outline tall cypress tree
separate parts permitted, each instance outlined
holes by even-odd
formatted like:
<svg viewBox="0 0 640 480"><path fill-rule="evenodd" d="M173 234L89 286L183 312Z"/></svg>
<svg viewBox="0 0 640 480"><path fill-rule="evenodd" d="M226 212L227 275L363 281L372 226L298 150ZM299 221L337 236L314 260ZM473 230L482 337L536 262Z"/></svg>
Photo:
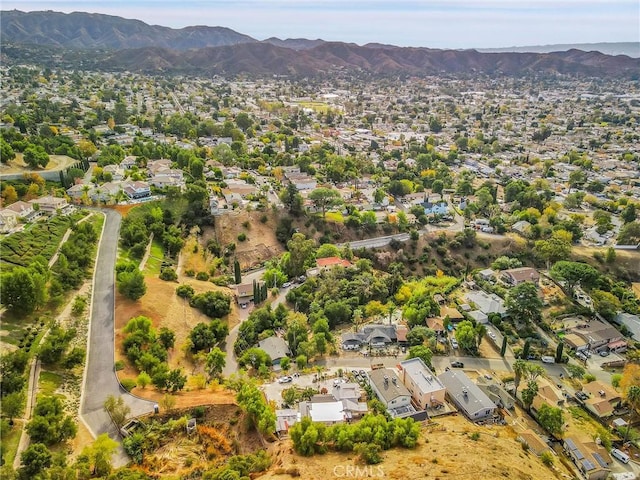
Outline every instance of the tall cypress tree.
<svg viewBox="0 0 640 480"><path fill-rule="evenodd" d="M234 268L235 282L236 284L240 284L242 280L240 267L239 263L237 259L235 259L234 262Z"/></svg>

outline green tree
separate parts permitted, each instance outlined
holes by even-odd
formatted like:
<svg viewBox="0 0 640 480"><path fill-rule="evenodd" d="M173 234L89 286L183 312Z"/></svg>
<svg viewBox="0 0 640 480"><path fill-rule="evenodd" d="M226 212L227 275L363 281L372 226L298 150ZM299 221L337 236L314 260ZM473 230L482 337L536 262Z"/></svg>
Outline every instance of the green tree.
<svg viewBox="0 0 640 480"><path fill-rule="evenodd" d="M601 290L596 289L591 291L591 298L593 302L594 310L608 320L612 320L621 308L621 302L614 294Z"/></svg>
<svg viewBox="0 0 640 480"><path fill-rule="evenodd" d="M563 409L556 407L552 407L544 403L538 411L537 419L541 426L557 438L561 437L564 427L564 422Z"/></svg>
<svg viewBox="0 0 640 480"><path fill-rule="evenodd" d="M456 329L455 334L456 339L460 347L469 352L476 352L476 331L473 325L470 321L465 320L459 323Z"/></svg>
<svg viewBox="0 0 640 480"><path fill-rule="evenodd" d="M507 345L507 337L503 335L503 339L501 348L500 353L501 357L504 357L506 353Z"/></svg>
<svg viewBox="0 0 640 480"><path fill-rule="evenodd" d="M30 145L23 151L23 160L30 168L35 169L39 167L44 168L48 165L49 161L49 156L45 150L41 145Z"/></svg>
<svg viewBox="0 0 640 480"><path fill-rule="evenodd" d="M585 263L566 261L558 261L553 266L550 273L554 279L565 282L565 287L570 294L573 294L577 285L589 288L594 285L600 276L599 272L596 269Z"/></svg>
<svg viewBox="0 0 640 480"><path fill-rule="evenodd" d="M218 377L222 374L226 361L225 360L226 354L222 350L217 347L215 347L208 353L206 358L205 365L205 370L209 378L210 379Z"/></svg>
<svg viewBox="0 0 640 480"><path fill-rule="evenodd" d="M417 326L412 328L407 335L407 341L411 346L420 345L424 344L427 339L435 337L435 332L432 330L424 326Z"/></svg>
<svg viewBox="0 0 640 480"><path fill-rule="evenodd" d="M91 445L84 448L80 455L88 459L93 468L91 470L93 475L100 477L104 477L110 474L112 469L112 456L117 451L118 443L109 437L107 433L103 433L97 437L95 441Z"/></svg>
<svg viewBox="0 0 640 480"><path fill-rule="evenodd" d="M508 291L507 295L505 305L508 314L514 319L526 323L530 321L536 322L540 322L542 318L542 310L543 304L541 299L538 294L538 290L535 284L531 282L524 282Z"/></svg>
<svg viewBox="0 0 640 480"><path fill-rule="evenodd" d="M22 466L19 472L23 478L29 479L36 478L46 469L50 467L52 463L52 454L44 444L40 443L32 443L21 455L21 462Z"/></svg>
<svg viewBox="0 0 640 480"><path fill-rule="evenodd" d="M559 342L557 347L556 349L555 362L559 364L563 362L562 361L564 344L565 343Z"/></svg>
<svg viewBox="0 0 640 480"><path fill-rule="evenodd" d="M160 343L164 348L164 349L168 350L174 347L175 341L175 333L171 330L166 327L162 327L158 333L158 339Z"/></svg>
<svg viewBox="0 0 640 480"><path fill-rule="evenodd" d="M586 373L586 372L585 368L579 365L573 364L569 364L568 363L567 368L569 375L571 378L582 379Z"/></svg>
<svg viewBox="0 0 640 480"><path fill-rule="evenodd" d="M524 405L528 412L534 399L538 392L538 385L536 381L529 381L526 388L522 391L521 396Z"/></svg>
<svg viewBox="0 0 640 480"><path fill-rule="evenodd" d="M118 428L122 427L131 411L130 407L124 402L124 398L121 396L116 397L113 395L109 395L105 401L103 405L104 410L109 414L112 420Z"/></svg>
<svg viewBox="0 0 640 480"><path fill-rule="evenodd" d="M635 221L637 217L637 209L635 203L629 203L624 209L621 214L621 217L624 223L627 224Z"/></svg>
<svg viewBox="0 0 640 480"><path fill-rule="evenodd" d="M249 349L244 352L242 356L238 360L238 364L242 367L250 366L257 371L261 366L271 367L272 363L272 360L268 354L263 350L259 348L255 347Z"/></svg>
<svg viewBox="0 0 640 480"><path fill-rule="evenodd" d="M640 221L633 221L628 223L627 223L621 228L617 238L617 243L620 245L637 245L640 241Z"/></svg>
<svg viewBox="0 0 640 480"><path fill-rule="evenodd" d="M283 204L288 208L290 213L294 216L299 216L303 211L303 205L304 201L294 184L290 183L287 187L280 192L279 197Z"/></svg>
<svg viewBox="0 0 640 480"><path fill-rule="evenodd" d="M15 153L12 147L9 143L4 140L4 138L0 137L0 162L5 164L12 160L16 157Z"/></svg>
<svg viewBox="0 0 640 480"><path fill-rule="evenodd" d="M571 252L572 238L572 234L564 230L557 230L552 233L551 238L547 240L539 240L535 242L534 248L534 252L547 263L547 270L550 264L569 257Z"/></svg>
<svg viewBox="0 0 640 480"><path fill-rule="evenodd" d="M623 444L627 442L630 430L631 430L630 425L634 425L633 416L637 416L640 409L640 385L632 385L627 388L625 396L626 401L629 406L631 410L631 416L629 424L625 431L624 440Z"/></svg>
<svg viewBox="0 0 640 480"><path fill-rule="evenodd" d="M234 262L234 275L235 283L239 285L242 281L242 277L241 272L240 265L237 259L235 259Z"/></svg>
<svg viewBox="0 0 640 480"><path fill-rule="evenodd" d="M309 200L311 200L317 210L321 210L324 219L326 215L326 210L338 205L342 203L342 200L338 191L330 188L317 188L308 195Z"/></svg>
<svg viewBox="0 0 640 480"><path fill-rule="evenodd" d="M13 419L20 416L24 410L25 404L25 395L22 390L6 394L2 398L2 414L8 418L11 424L13 423Z"/></svg>
<svg viewBox="0 0 640 480"><path fill-rule="evenodd" d="M33 312L36 306L36 286L33 279L32 274L29 270L23 267L16 267L9 273L3 273L0 278L2 287L0 290L0 295L1 303L10 311L20 316L23 316Z"/></svg>
<svg viewBox="0 0 640 480"><path fill-rule="evenodd" d="M33 442L51 445L74 437L77 431L77 427L72 418L69 416L64 415L64 407L59 397L53 396L47 396L38 398L32 419L27 425L26 429L30 436Z"/></svg>
<svg viewBox="0 0 640 480"><path fill-rule="evenodd" d="M140 388L144 389L150 384L152 380L149 374L148 374L144 371L142 371L137 377L136 381L136 385L142 387Z"/></svg>
<svg viewBox="0 0 640 480"><path fill-rule="evenodd" d="M408 359L414 358L418 358L422 359L425 364L426 365L431 368L431 362L433 354L430 348L426 346L422 345L417 345L409 348L409 352Z"/></svg>
<svg viewBox="0 0 640 480"><path fill-rule="evenodd" d="M526 373L528 364L525 360L517 359L513 365L514 376L515 396L517 396L517 391L521 380Z"/></svg>
<svg viewBox="0 0 640 480"><path fill-rule="evenodd" d="M119 292L127 298L134 301L140 299L146 292L146 286L144 276L138 269L131 271L126 271L120 272L117 276Z"/></svg>
<svg viewBox="0 0 640 480"><path fill-rule="evenodd" d="M285 266L285 273L291 278L299 276L305 273L305 265L313 258L314 250L314 240L308 239L301 233L294 233L291 239L287 244L289 256Z"/></svg>

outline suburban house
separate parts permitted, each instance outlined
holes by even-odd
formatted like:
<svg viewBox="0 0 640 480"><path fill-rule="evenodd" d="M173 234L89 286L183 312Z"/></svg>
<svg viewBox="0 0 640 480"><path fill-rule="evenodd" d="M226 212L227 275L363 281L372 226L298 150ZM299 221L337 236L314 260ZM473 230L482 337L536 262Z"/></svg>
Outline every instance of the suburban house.
<svg viewBox="0 0 640 480"><path fill-rule="evenodd" d="M344 406L342 401L337 401L330 395L315 395L310 402L305 401L299 402L299 411L301 417L310 417L312 421L322 423L326 425L332 425L346 421L349 417L344 410Z"/></svg>
<svg viewBox="0 0 640 480"><path fill-rule="evenodd" d="M271 359L273 365L279 365L282 359L292 354L285 340L280 337L272 336L258 342L258 347L266 352Z"/></svg>
<svg viewBox="0 0 640 480"><path fill-rule="evenodd" d="M336 266L341 266L345 268L351 267L353 264L349 261L345 259L342 259L338 257L326 257L324 258L320 258L316 260L316 264L318 269L322 270L326 270L332 268Z"/></svg>
<svg viewBox="0 0 640 480"><path fill-rule="evenodd" d="M409 391L414 402L420 409L435 408L445 403L445 388L442 383L425 364L421 358L414 358L400 363L402 381Z"/></svg>
<svg viewBox="0 0 640 480"><path fill-rule="evenodd" d="M517 440L523 444L527 445L530 452L539 457L545 452L552 452L548 444L537 434L531 429L527 429L519 434Z"/></svg>
<svg viewBox="0 0 640 480"><path fill-rule="evenodd" d="M454 402L458 409L462 411L466 417L473 421L484 420L493 417L497 407L491 400L463 371L457 370L448 370L439 375L438 377L446 389L448 397Z"/></svg>
<svg viewBox="0 0 640 480"><path fill-rule="evenodd" d="M614 388L607 384L600 381L594 381L583 385L583 391L589 394L590 398L584 402L585 407L592 413L599 418L606 418L611 416L621 403L622 399L620 395Z"/></svg>
<svg viewBox="0 0 640 480"><path fill-rule="evenodd" d="M594 320L577 326L570 331L583 338L588 344L590 350L606 350L610 349L609 345L611 344L618 349L622 348L620 342L626 343L623 336L616 328L609 324L601 321Z"/></svg>
<svg viewBox="0 0 640 480"><path fill-rule="evenodd" d="M612 462L611 458L605 448L601 445L599 445L592 441L584 442L579 441L576 437L569 437L564 440L564 450L587 480L606 480L611 472L609 466Z"/></svg>
<svg viewBox="0 0 640 480"><path fill-rule="evenodd" d="M531 225L528 221L522 220L517 222L516 222L512 225L511 229L515 232L524 237L528 237L530 235L531 229Z"/></svg>
<svg viewBox="0 0 640 480"><path fill-rule="evenodd" d="M120 167L125 170L127 170L132 169L135 165L136 167L136 157L134 156L126 156L120 163Z"/></svg>
<svg viewBox="0 0 640 480"><path fill-rule="evenodd" d="M445 330L443 323L443 319L438 317L431 317L426 319L426 323L427 327L435 331L436 335L440 335L444 334Z"/></svg>
<svg viewBox="0 0 640 480"><path fill-rule="evenodd" d="M620 326L624 325L628 330L635 341L640 341L640 316L624 312L620 312L614 317L613 322Z"/></svg>
<svg viewBox="0 0 640 480"><path fill-rule="evenodd" d="M372 389L382 403L390 410L400 409L403 407L409 407L411 403L411 394L407 388L400 380L393 370L385 368L369 371L369 378Z"/></svg>
<svg viewBox="0 0 640 480"><path fill-rule="evenodd" d="M18 201L6 207L5 210L13 211L17 214L19 219L21 219L25 222L29 222L40 216L41 214L40 210L35 210L33 204L28 202Z"/></svg>
<svg viewBox="0 0 640 480"><path fill-rule="evenodd" d="M236 285L236 301L238 305L245 309L248 304L253 301L254 297L254 287L252 283L247 283L243 284ZM260 286L264 282L259 282Z"/></svg>
<svg viewBox="0 0 640 480"><path fill-rule="evenodd" d="M107 165L103 167L103 173L107 173L111 175L111 179L114 181L121 181L124 177L124 169L122 168L118 165L110 164L112 165Z"/></svg>
<svg viewBox="0 0 640 480"><path fill-rule="evenodd" d="M130 182L125 182L122 187L125 194L131 199L139 199L151 196L150 186L147 182L137 181L132 181Z"/></svg>
<svg viewBox="0 0 640 480"><path fill-rule="evenodd" d="M499 383L493 378L487 378L481 375L476 381L479 388L488 396L491 401L499 407L509 410L514 409L514 401L512 395Z"/></svg>
<svg viewBox="0 0 640 480"><path fill-rule="evenodd" d="M407 328L402 325L396 326L397 325L367 324L359 332L355 333L349 332L342 334L341 339L342 344L358 348L364 345L369 345L373 347L382 347L390 343L395 343L398 339L397 329Z"/></svg>
<svg viewBox="0 0 640 480"><path fill-rule="evenodd" d="M496 272L492 269L488 268L488 269L481 270L478 274L478 275L482 280L489 281L496 278Z"/></svg>
<svg viewBox="0 0 640 480"><path fill-rule="evenodd" d="M348 383L334 383L332 394L336 401L342 402L343 406L343 411L346 415L348 419L359 417L368 412L368 407L366 402L361 402L359 401L362 395L361 389L357 383Z"/></svg>
<svg viewBox="0 0 640 480"><path fill-rule="evenodd" d="M12 211L7 209L2 209L4 210L0 210L0 233L8 233L12 231L18 224L18 214Z"/></svg>
<svg viewBox="0 0 640 480"><path fill-rule="evenodd" d="M447 201L443 201L435 203L432 203L427 201L427 202L422 203L423 208L426 215L445 215L449 213Z"/></svg>
<svg viewBox="0 0 640 480"><path fill-rule="evenodd" d="M54 215L59 212L65 214L71 207L65 198L59 198L49 195L35 199L29 201L33 205L39 205L39 211L50 215Z"/></svg>
<svg viewBox="0 0 640 480"><path fill-rule="evenodd" d="M532 402L531 409L535 416L543 404L546 404L553 407L563 407L565 400L561 392L545 378L539 378L538 381L539 386L538 391Z"/></svg>
<svg viewBox="0 0 640 480"><path fill-rule="evenodd" d="M540 276L537 270L533 268L527 267L520 267L522 268L517 268L505 270L501 272L501 277L504 282L512 286L516 286L528 281L533 283L537 285L539 280Z"/></svg>
<svg viewBox="0 0 640 480"><path fill-rule="evenodd" d="M442 320L448 317L450 321L456 323L460 321L465 320L463 314L459 312L459 310L453 307L444 306L440 306L440 311L439 315Z"/></svg>
<svg viewBox="0 0 640 480"><path fill-rule="evenodd" d="M562 339L563 343L568 346L572 350L578 352L590 349L589 348L589 342L581 336L574 333L567 333Z"/></svg>
<svg viewBox="0 0 640 480"><path fill-rule="evenodd" d="M466 293L464 296L465 301L475 304L478 310L486 314L497 313L503 316L506 313L506 309L504 305L504 300L497 295L492 293L488 293L481 290L479 291L475 290Z"/></svg>
<svg viewBox="0 0 640 480"><path fill-rule="evenodd" d="M301 416L299 410L291 409L278 409L275 411L276 417L276 433L282 433L287 432L289 428L299 421Z"/></svg>

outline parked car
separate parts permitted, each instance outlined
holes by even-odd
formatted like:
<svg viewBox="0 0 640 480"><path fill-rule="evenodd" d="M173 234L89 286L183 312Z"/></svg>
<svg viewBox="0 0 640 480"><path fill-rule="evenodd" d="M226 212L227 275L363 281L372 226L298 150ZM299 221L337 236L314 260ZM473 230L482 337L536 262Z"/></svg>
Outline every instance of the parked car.
<svg viewBox="0 0 640 480"><path fill-rule="evenodd" d="M287 288L291 286L292 284L292 282L286 282L282 284L282 288Z"/></svg>
<svg viewBox="0 0 640 480"><path fill-rule="evenodd" d="M292 378L291 376L285 376L278 379L278 383L284 384L285 383L291 383L293 379Z"/></svg>
<svg viewBox="0 0 640 480"><path fill-rule="evenodd" d="M599 355L602 357L606 357L610 355L610 351L606 350L604 350L599 353Z"/></svg>
<svg viewBox="0 0 640 480"><path fill-rule="evenodd" d="M457 340L454 338L451 339L451 344L452 348L457 349L459 345L458 344Z"/></svg>
<svg viewBox="0 0 640 480"><path fill-rule="evenodd" d="M583 401L588 399L589 398L588 394L582 391L577 391L575 395L578 399L583 400Z"/></svg>
<svg viewBox="0 0 640 480"><path fill-rule="evenodd" d="M464 367L464 363L459 361L454 361L450 363L453 368L462 368Z"/></svg>
<svg viewBox="0 0 640 480"><path fill-rule="evenodd" d="M360 377L361 375L364 378L366 376L366 372L363 370L359 370Z"/></svg>

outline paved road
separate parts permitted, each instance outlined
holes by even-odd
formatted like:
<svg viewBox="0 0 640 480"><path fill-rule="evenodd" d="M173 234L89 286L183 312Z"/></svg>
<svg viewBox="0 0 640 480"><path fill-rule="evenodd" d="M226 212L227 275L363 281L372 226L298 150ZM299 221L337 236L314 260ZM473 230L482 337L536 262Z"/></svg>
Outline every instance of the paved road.
<svg viewBox="0 0 640 480"><path fill-rule="evenodd" d="M115 374L114 365L114 340L115 276L114 270L117 254L118 235L121 219L117 212L110 210L104 210L105 216L104 230L99 247L94 281L90 328L87 346L88 352L80 411L81 418L95 436L107 432L112 439L119 440L118 432L103 408L104 401L109 395L122 396L131 409L131 417L151 412L153 408L153 403L130 395L120 387ZM113 463L117 466L127 464L128 458L120 448Z"/></svg>

